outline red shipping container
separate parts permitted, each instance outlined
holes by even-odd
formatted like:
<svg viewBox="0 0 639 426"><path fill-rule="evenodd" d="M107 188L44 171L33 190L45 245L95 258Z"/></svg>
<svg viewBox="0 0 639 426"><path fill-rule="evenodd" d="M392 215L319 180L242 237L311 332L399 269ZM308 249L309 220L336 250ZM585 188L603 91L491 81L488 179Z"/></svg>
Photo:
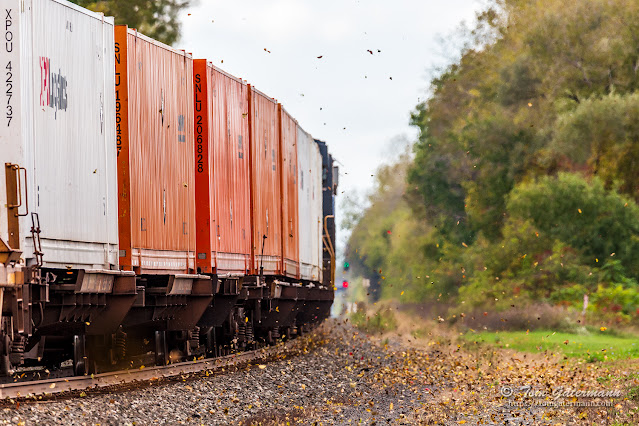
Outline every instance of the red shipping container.
<svg viewBox="0 0 639 426"><path fill-rule="evenodd" d="M278 115L278 103L249 85L249 108L251 180L252 261L251 274L260 274L260 267L264 268L264 275L282 275L281 191L280 150Z"/></svg>
<svg viewBox="0 0 639 426"><path fill-rule="evenodd" d="M195 228L193 102L192 86L193 66L191 55L174 49L123 26L115 26L116 76L116 133L118 152L118 192L120 265L122 269L134 269L139 273L187 273L195 270Z"/></svg>
<svg viewBox="0 0 639 426"><path fill-rule="evenodd" d="M243 81L227 74L203 60L194 60L195 166L197 264L198 272L215 273L219 276L238 276L246 274L250 268L251 240L249 163L248 148L249 121L248 116L248 87Z"/></svg>
<svg viewBox="0 0 639 426"><path fill-rule="evenodd" d="M281 104L278 104L278 111L280 130L281 170L282 216L282 234L283 273L288 277L299 278L299 230L297 177L298 173L297 144L297 122L286 111ZM312 218L301 218L306 221Z"/></svg>

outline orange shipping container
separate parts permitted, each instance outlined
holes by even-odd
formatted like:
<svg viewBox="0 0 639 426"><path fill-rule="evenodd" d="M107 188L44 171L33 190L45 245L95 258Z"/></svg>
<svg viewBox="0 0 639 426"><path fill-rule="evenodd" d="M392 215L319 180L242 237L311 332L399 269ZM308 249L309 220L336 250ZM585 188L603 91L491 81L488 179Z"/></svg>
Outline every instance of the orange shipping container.
<svg viewBox="0 0 639 426"><path fill-rule="evenodd" d="M191 56L140 34L124 26L115 26L116 76L116 132L118 151L119 232L120 264L122 269L134 269L140 273L188 273L195 269L195 222L193 108L192 81L193 73Z"/></svg>
<svg viewBox="0 0 639 426"><path fill-rule="evenodd" d="M281 104L278 104L278 111L280 130L281 170L282 216L282 225L283 237L282 241L283 269L284 274L290 277L299 278L299 233L297 171L297 123L286 111ZM302 218L307 221L311 218Z"/></svg>
<svg viewBox="0 0 639 426"><path fill-rule="evenodd" d="M252 264L251 274L259 274L261 265L266 275L282 275L282 234L281 230L280 161L278 112L277 102L248 85L249 89L249 112L251 171Z"/></svg>
<svg viewBox="0 0 639 426"><path fill-rule="evenodd" d="M203 60L194 60L195 154L195 179L197 228L197 267L200 272L215 273L219 276L237 276L247 273L250 265L251 242L249 161L247 144L249 131L248 108L248 88L244 82L225 73Z"/></svg>

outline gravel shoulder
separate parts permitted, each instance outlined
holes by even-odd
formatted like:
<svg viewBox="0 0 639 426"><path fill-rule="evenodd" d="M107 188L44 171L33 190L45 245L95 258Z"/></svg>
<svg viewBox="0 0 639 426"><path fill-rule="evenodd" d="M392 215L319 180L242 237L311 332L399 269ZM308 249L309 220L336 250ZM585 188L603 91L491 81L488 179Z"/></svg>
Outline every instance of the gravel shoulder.
<svg viewBox="0 0 639 426"><path fill-rule="evenodd" d="M76 425L219 424L253 425L258 424L533 424L566 424L578 421L585 424L638 423L636 399L616 398L612 407L571 409L567 408L514 407L506 405L510 401L529 401L517 393L507 400L499 392L503 386L517 387L527 385L537 388L562 385L626 390L636 380L637 362L611 365L568 363L551 356L535 356L483 347L457 345L449 332L441 332L435 327L430 335L417 340L404 328L384 336L369 336L342 321L329 320L312 334L300 339L294 353L264 364L248 365L218 374L190 377L168 383L155 383L136 389L75 398L16 404L0 409L0 423L33 425L68 424ZM615 377L603 384L600 377Z"/></svg>

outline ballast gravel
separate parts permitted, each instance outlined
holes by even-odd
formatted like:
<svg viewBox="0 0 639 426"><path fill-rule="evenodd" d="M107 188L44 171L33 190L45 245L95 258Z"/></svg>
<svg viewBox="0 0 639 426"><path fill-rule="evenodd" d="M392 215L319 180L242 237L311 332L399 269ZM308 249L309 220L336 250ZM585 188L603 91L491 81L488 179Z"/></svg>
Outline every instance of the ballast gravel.
<svg viewBox="0 0 639 426"><path fill-rule="evenodd" d="M388 350L371 342L364 333L333 319L301 341L296 353L265 364L248 365L224 373L194 379L186 378L181 382L151 384L142 388L59 400L48 400L40 402L25 401L0 408L0 423L34 425L70 424L75 425L224 424L295 424L301 422L311 424L340 424L359 421L410 424L411 400L416 401L417 395L406 387L396 386L377 389L369 387L369 381L379 369L391 361Z"/></svg>
<svg viewBox="0 0 639 426"><path fill-rule="evenodd" d="M163 382L158 381L136 388L56 400L15 402L0 408L0 424L47 425L143 425L166 424L213 425L289 425L297 424L320 425L364 424L369 425L456 424L562 424L580 413L566 410L558 411L535 408L509 408L499 390L499 384L519 382L524 375L545 381L572 373L559 364L555 367L549 359L526 359L524 355L501 354L494 351L471 351L436 337L421 340L420 347L406 335L391 335L386 338L372 337L340 321L329 320L312 334L296 339L293 349L272 361L233 368L224 372ZM598 411L587 412L593 419Z"/></svg>

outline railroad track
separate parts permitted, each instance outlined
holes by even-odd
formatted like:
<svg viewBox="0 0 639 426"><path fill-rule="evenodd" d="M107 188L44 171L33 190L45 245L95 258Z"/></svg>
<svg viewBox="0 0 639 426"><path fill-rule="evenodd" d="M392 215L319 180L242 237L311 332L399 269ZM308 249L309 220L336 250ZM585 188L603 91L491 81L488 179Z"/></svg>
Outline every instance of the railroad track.
<svg viewBox="0 0 639 426"><path fill-rule="evenodd" d="M288 354L293 347L295 340L277 345L220 357L183 362L160 366L143 367L96 374L88 376L73 376L0 384L0 400L9 401L17 399L26 399L52 396L57 394L87 391L94 391L107 388L172 378L206 371L215 372L229 367L236 366L260 360L267 360L279 354Z"/></svg>

